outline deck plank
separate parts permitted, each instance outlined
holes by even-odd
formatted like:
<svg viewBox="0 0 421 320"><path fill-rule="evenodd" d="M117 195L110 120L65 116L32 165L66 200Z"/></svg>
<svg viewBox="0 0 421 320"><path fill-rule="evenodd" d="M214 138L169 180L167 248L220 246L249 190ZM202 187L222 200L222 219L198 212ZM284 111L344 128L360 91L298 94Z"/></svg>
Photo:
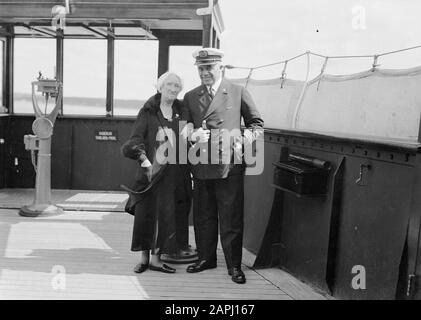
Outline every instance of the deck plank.
<svg viewBox="0 0 421 320"><path fill-rule="evenodd" d="M269 273L251 269L253 255L248 255L243 269L247 278L247 283L242 285L234 284L228 275L223 254L219 244L218 251L218 267L198 274L188 274L184 264L173 265L178 271L174 274L165 274L149 270L139 275L131 271L138 261L138 255L130 251L130 247L133 217L125 213L93 211L89 212L65 211L64 215L32 218L19 217L17 209L0 209L0 299L131 299L177 300L181 299L192 300L236 299L267 300L288 300L298 298L315 297L311 288L299 289L312 291L306 294L292 286L292 282L283 277L275 283L267 278ZM191 227L190 238L194 246L194 233Z"/></svg>
<svg viewBox="0 0 421 320"><path fill-rule="evenodd" d="M270 268L272 269L259 269L255 272L264 277L270 281L275 285L280 288L286 293L294 299L299 300L323 300L330 299L327 294L323 294L312 288L308 285L302 282L286 272L280 269Z"/></svg>

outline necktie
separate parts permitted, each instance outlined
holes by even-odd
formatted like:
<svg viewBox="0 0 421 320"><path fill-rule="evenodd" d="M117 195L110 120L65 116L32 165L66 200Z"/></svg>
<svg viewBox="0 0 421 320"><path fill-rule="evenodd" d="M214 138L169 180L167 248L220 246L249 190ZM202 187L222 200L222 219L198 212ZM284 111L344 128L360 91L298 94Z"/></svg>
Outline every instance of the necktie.
<svg viewBox="0 0 421 320"><path fill-rule="evenodd" d="M214 95L213 94L213 90L211 85L209 88L209 94L211 101L213 99Z"/></svg>

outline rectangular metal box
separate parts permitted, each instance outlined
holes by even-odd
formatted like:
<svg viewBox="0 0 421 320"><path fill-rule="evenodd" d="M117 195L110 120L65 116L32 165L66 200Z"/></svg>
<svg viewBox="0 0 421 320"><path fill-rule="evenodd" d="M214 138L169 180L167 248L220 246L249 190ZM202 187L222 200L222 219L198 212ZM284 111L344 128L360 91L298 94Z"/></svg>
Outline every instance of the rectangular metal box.
<svg viewBox="0 0 421 320"><path fill-rule="evenodd" d="M274 174L274 180L272 185L276 188L292 193L299 197L304 196L322 196L327 194L327 181L329 170L326 168L320 168L296 161L292 160L285 161L273 162L275 167Z"/></svg>

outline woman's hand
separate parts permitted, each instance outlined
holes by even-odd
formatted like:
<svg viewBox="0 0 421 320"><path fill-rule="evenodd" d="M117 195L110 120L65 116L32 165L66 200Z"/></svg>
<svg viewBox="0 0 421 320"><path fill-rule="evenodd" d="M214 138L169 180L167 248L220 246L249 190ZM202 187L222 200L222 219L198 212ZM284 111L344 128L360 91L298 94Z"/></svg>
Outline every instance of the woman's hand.
<svg viewBox="0 0 421 320"><path fill-rule="evenodd" d="M153 167L149 160L147 159L146 159L142 162L141 167L145 168L145 173L148 179L148 182L151 182L152 179Z"/></svg>

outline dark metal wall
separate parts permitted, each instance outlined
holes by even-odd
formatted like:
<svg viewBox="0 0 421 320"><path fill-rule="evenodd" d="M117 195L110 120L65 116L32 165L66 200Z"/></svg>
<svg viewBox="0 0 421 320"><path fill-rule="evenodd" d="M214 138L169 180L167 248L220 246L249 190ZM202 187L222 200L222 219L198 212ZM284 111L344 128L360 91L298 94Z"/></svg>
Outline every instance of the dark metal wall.
<svg viewBox="0 0 421 320"><path fill-rule="evenodd" d="M120 147L129 137L134 119L97 119L59 118L56 122L52 142L52 188L61 189L102 190L121 190L120 184L130 185L133 181L134 170L136 170L136 163L123 157L120 153ZM25 150L23 140L24 134L32 134L31 128L34 117L26 116L9 116L8 121L8 132L6 138L5 164L7 173L5 187L14 188L33 188L35 181L35 175L29 151ZM94 138L98 130L110 131L117 135L117 141L99 141Z"/></svg>
<svg viewBox="0 0 421 320"><path fill-rule="evenodd" d="M281 132L266 132L265 139L270 159L285 157L291 153L297 153L331 162L331 167L327 183L327 195L317 197L299 197L291 193L277 190L268 191L267 183L276 182L273 166L265 168L264 176L272 181L267 181L265 187L261 183L255 186L253 191L257 193L255 207L261 206L262 210L246 208L246 217L254 222L248 225L259 226L259 221L266 221L266 231L254 229L254 242L251 247L260 245L256 266L263 266L274 262L299 278L329 292L335 297L347 299L392 299L399 297L398 286L406 288L406 277L402 275L402 262L405 257L404 249L410 215L420 210L418 202L414 201L414 193L420 186L414 184L419 168L417 164L417 148L400 147L382 144L307 134L279 131ZM357 273L353 268L363 266L366 272L366 289L354 289L351 284ZM270 210L264 198L274 198ZM262 241L258 241L257 233Z"/></svg>
<svg viewBox="0 0 421 320"><path fill-rule="evenodd" d="M408 146L397 146L293 132L268 130L265 134L265 169L263 174L245 177L245 224L244 247L257 254L256 267L275 265L287 270L300 279L327 291L337 298L350 299L393 299L406 293L408 275L416 272L407 267L412 256L418 256L418 233L414 233L415 240L406 245L408 226L411 217L421 211L421 178L419 174L420 161L417 148ZM128 139L134 119L102 118L59 118L54 129L52 149L52 187L61 189L104 190L120 190L120 184L131 184L136 164L120 155L120 146ZM24 149L23 136L32 132L31 127L34 118L29 116L0 117L0 138L4 138L6 143L0 146L0 171L5 173L0 180L0 187L19 188L33 188L35 176L29 152ZM274 162L284 159L291 153L298 153L330 162L331 166L327 181L327 192L325 196L309 197L299 197L272 187L278 182L274 176ZM356 274L352 272L354 266L364 266L366 273L366 289L354 289L351 284ZM116 142L95 140L97 130L109 131L118 137ZM419 232L419 218L415 218L411 228Z"/></svg>
<svg viewBox="0 0 421 320"><path fill-rule="evenodd" d="M4 116L0 116L0 139L4 139L0 141L0 188L4 188L6 181L5 177L6 171L5 172L6 150L5 143L3 142L5 138L5 135L7 131L7 121L8 117Z"/></svg>
<svg viewBox="0 0 421 320"><path fill-rule="evenodd" d="M271 210L274 197L274 188L270 185L273 179L273 162L279 160L280 152L279 145L270 141L266 141L264 148L264 172L260 175L245 175L245 199L244 206L245 210L244 231L244 246L249 250L255 254L259 251L270 215Z"/></svg>

